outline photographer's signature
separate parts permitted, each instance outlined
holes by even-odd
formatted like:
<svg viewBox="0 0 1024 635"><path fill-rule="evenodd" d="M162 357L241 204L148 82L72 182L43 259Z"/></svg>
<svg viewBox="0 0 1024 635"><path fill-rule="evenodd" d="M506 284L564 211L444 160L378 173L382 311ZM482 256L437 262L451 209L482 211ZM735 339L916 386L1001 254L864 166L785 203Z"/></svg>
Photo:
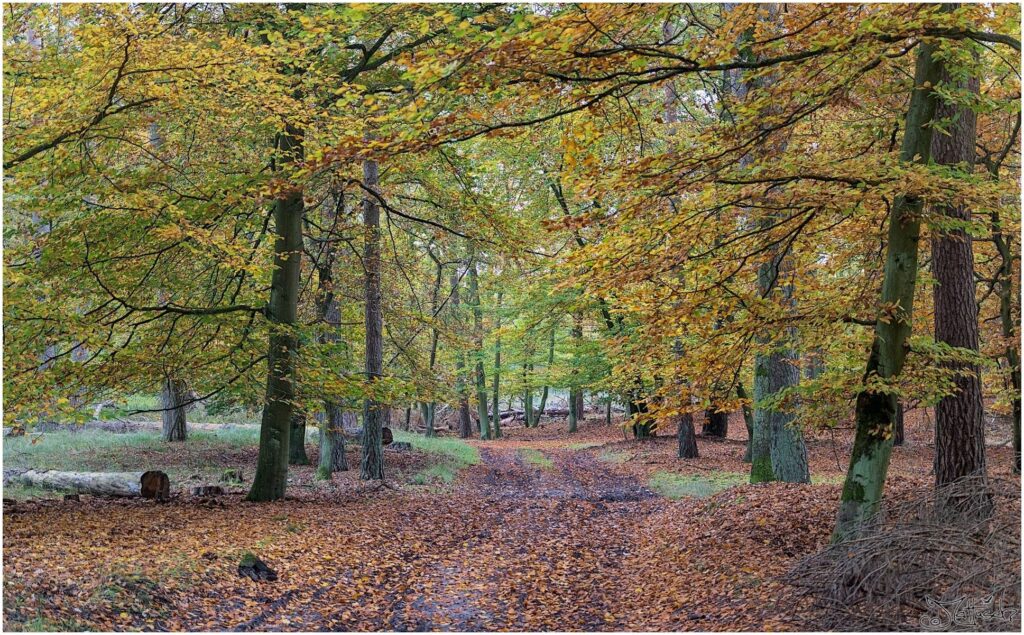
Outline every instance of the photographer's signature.
<svg viewBox="0 0 1024 635"><path fill-rule="evenodd" d="M937 601L932 598L926 598L928 611L920 617L921 627L926 630L943 631L953 626L962 627L979 627L974 630L985 630L993 626L1014 624L1019 616L1019 607L1006 607L996 603L992 595L981 597L962 597L950 600Z"/></svg>

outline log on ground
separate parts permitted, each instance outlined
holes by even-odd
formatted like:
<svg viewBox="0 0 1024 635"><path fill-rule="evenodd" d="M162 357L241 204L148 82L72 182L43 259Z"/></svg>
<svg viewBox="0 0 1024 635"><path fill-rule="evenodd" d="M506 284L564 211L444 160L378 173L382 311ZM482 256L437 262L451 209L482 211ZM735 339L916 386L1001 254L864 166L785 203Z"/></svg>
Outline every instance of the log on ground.
<svg viewBox="0 0 1024 635"><path fill-rule="evenodd" d="M4 470L3 477L4 484L13 483L61 491L66 491L103 496L134 497L163 500L168 498L170 493L169 477L163 471L153 470L142 472L73 472L50 470L29 470Z"/></svg>

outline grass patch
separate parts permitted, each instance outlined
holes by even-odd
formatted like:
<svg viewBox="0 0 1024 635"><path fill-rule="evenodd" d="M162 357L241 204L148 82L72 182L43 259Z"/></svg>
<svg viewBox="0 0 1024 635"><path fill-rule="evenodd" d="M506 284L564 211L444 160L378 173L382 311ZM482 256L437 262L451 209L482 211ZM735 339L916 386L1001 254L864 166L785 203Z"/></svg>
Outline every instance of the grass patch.
<svg viewBox="0 0 1024 635"><path fill-rule="evenodd" d="M840 475L828 475L824 476L820 475L811 475L811 481L812 485L821 485L825 484L830 485L841 485L844 481L844 476Z"/></svg>
<svg viewBox="0 0 1024 635"><path fill-rule="evenodd" d="M542 469L549 469L553 467L553 462L541 452L535 449L525 448L521 448L518 452L522 459L529 464L534 465Z"/></svg>
<svg viewBox="0 0 1024 635"><path fill-rule="evenodd" d="M218 480L225 468L203 458L208 452L217 455L219 451L258 447L258 427L225 425L221 430L192 430L184 444L164 442L159 433L151 430L126 433L70 428L65 430L5 438L3 445L3 459L5 467L77 471L133 471L156 468L167 471L173 484L182 478L197 474L214 481ZM59 498L62 493L12 484L4 488L5 496L16 499L39 498Z"/></svg>
<svg viewBox="0 0 1024 635"><path fill-rule="evenodd" d="M418 485L425 485L436 482L452 483L461 469L480 463L480 455L478 449L470 445L463 440L454 438L436 437L429 438L415 433L400 431L394 431L395 441L406 442L411 444L413 448L436 456L437 462L418 472L411 477L411 483Z"/></svg>
<svg viewBox="0 0 1024 635"><path fill-rule="evenodd" d="M577 443L573 443L566 446L568 449L575 450L581 450L599 446L604 444L600 442L579 442Z"/></svg>
<svg viewBox="0 0 1024 635"><path fill-rule="evenodd" d="M706 476L686 475L663 471L659 471L652 475L648 483L649 488L666 497L674 499L686 497L694 497L701 498L709 496L729 488L744 484L748 481L748 476L744 474L728 472L717 473Z"/></svg>
<svg viewBox="0 0 1024 635"><path fill-rule="evenodd" d="M624 463L631 458L629 453L609 450L601 453L598 458L603 461L613 463L617 463L619 464Z"/></svg>

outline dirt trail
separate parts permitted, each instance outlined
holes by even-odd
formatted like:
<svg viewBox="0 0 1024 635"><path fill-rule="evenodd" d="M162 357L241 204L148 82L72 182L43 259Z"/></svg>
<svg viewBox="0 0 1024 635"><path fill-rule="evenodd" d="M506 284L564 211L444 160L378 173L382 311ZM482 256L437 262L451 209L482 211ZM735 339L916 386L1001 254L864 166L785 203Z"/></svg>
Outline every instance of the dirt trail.
<svg viewBox="0 0 1024 635"><path fill-rule="evenodd" d="M617 476L586 452L563 450L543 452L553 465L540 466L527 462L515 447L504 449L482 448L482 463L467 471L459 486L493 508L492 525L438 557L438 561L418 570L409 585L425 591L410 603L397 602L387 626L394 630L486 630L501 629L532 630L540 627L595 630L615 628L604 602L586 594L615 579L617 567L628 551L623 536L614 531L603 531L628 518L636 522L645 511L641 502L656 498L655 494L628 478ZM527 606L545 599L529 596L535 589L517 591L516 582L524 572L525 558L548 568L555 574L551 581L564 606L581 610L576 619L558 619L548 624L525 621L525 616L537 614ZM560 545L574 546L570 552L561 551ZM597 577L603 578L602 584L594 584Z"/></svg>

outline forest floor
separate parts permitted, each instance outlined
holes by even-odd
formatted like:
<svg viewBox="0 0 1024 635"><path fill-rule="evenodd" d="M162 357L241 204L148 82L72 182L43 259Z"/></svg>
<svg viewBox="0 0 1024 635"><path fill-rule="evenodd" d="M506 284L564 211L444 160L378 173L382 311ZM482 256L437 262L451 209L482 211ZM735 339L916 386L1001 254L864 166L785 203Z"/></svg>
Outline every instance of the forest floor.
<svg viewBox="0 0 1024 635"><path fill-rule="evenodd" d="M794 630L806 624L778 576L826 543L832 524L849 446L848 431L809 440L813 485L745 484L748 466L742 462L746 432L739 418L732 418L728 440L699 439L700 459L677 460L674 436L638 442L625 438L621 427L590 418L574 436L564 432L564 421L552 420L539 429L507 428L503 439L490 441L427 440L399 433L415 442L413 452L386 452L389 488L360 483L357 470L339 474L329 484L312 481L312 467L293 468L288 500L263 504L246 503L241 485L212 500L179 495L168 502L87 498L78 501L29 498L3 504L4 630ZM224 468L255 465L255 438L234 431L220 441L197 434L182 446L169 447L138 439L126 448L104 443L51 456L5 441L5 462L73 459L80 465L114 464L118 469L160 467L172 474L173 485L208 479ZM888 491L905 492L931 484L930 421L920 412L908 415L908 444L895 450ZM238 561L247 551L256 554L279 574L276 582L254 582L237 574ZM989 447L990 472L1007 477L1012 453L1005 445ZM357 448L350 449L349 465L358 466Z"/></svg>

